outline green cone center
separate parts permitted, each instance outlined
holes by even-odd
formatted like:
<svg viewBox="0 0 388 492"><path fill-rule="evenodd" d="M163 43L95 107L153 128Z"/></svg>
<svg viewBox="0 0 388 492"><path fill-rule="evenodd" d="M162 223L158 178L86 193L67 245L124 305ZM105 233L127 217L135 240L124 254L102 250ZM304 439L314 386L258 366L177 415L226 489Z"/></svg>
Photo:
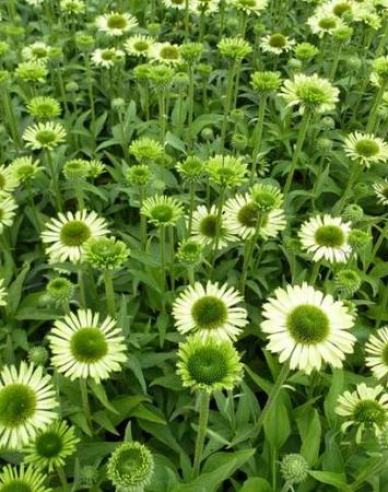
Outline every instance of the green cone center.
<svg viewBox="0 0 388 492"><path fill-rule="evenodd" d="M314 305L304 304L296 307L288 314L286 324L291 337L298 343L305 344L316 344L321 342L327 338L330 330L329 320L326 314L318 307Z"/></svg>
<svg viewBox="0 0 388 492"><path fill-rule="evenodd" d="M197 300L192 307L191 314L197 327L201 329L205 329L210 330L215 329L223 325L226 321L228 312L227 307L223 301L216 297L209 295L210 296L205 296Z"/></svg>
<svg viewBox="0 0 388 492"><path fill-rule="evenodd" d="M18 427L24 423L35 414L37 404L37 400L35 392L28 385L15 383L6 386L0 390L0 425L6 427Z"/></svg>
<svg viewBox="0 0 388 492"><path fill-rule="evenodd" d="M91 363L97 362L107 354L108 346L103 333L98 328L92 327L86 327L80 329L75 332L71 339L70 345L72 354L78 362Z"/></svg>

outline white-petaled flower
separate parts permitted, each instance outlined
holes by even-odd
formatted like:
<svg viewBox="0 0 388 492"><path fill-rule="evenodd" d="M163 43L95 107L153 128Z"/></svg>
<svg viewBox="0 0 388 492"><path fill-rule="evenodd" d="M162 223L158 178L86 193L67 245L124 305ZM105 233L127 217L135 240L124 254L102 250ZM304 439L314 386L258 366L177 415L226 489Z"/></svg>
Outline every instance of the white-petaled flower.
<svg viewBox="0 0 388 492"><path fill-rule="evenodd" d="M59 6L61 11L62 11L68 14L79 14L84 13L86 8L85 3L83 0L61 0Z"/></svg>
<svg viewBox="0 0 388 492"><path fill-rule="evenodd" d="M82 256L84 243L89 239L106 235L109 231L107 227L105 219L99 217L94 211L90 212L83 210L75 213L69 212L65 214L60 213L57 219L53 218L47 225L47 229L41 234L42 240L45 244L50 244L47 249L47 252L54 261L62 262L68 260L72 262L76 262L80 260Z"/></svg>
<svg viewBox="0 0 388 492"><path fill-rule="evenodd" d="M355 1L353 4L352 13L352 22L358 22L363 23L375 30L380 29L381 25L381 19L379 15L376 10L372 0L365 0L362 2Z"/></svg>
<svg viewBox="0 0 388 492"><path fill-rule="evenodd" d="M300 74L296 74L293 80L286 80L282 89L282 96L286 101L288 107L299 106L301 114L307 109L316 111L320 113L330 112L335 109L335 105L339 100L339 90L331 84L328 80L321 78L316 74L310 75Z"/></svg>
<svg viewBox="0 0 388 492"><path fill-rule="evenodd" d="M4 366L0 374L0 447L11 449L20 449L36 436L37 432L46 428L58 416L54 410L58 405L55 396L55 391L50 381L50 376L43 374L43 368L21 362L19 370L14 366Z"/></svg>
<svg viewBox="0 0 388 492"><path fill-rule="evenodd" d="M8 195L0 194L0 234L3 234L4 227L8 227L12 226L14 218L16 213L17 205L13 197Z"/></svg>
<svg viewBox="0 0 388 492"><path fill-rule="evenodd" d="M7 305L7 300L6 300L8 293L7 295L7 291L4 287L4 279L0 278L0 306L4 306Z"/></svg>
<svg viewBox="0 0 388 492"><path fill-rule="evenodd" d="M190 3L189 7L190 11L194 13L199 15L203 14L206 15L210 15L219 11L220 4L220 0L192 0Z"/></svg>
<svg viewBox="0 0 388 492"><path fill-rule="evenodd" d="M19 468L11 465L5 465L0 473L0 492L52 492L52 489L46 487L47 477L41 472L30 466L26 467L22 463Z"/></svg>
<svg viewBox="0 0 388 492"><path fill-rule="evenodd" d="M95 21L96 26L99 31L103 32L109 36L120 36L138 26L138 22L136 18L130 14L126 13L110 12L110 13L98 16Z"/></svg>
<svg viewBox="0 0 388 492"><path fill-rule="evenodd" d="M34 150L47 149L52 150L60 144L64 142L66 137L66 132L61 123L46 122L44 123L38 123L31 126L27 127L23 134L23 140L27 141L26 146Z"/></svg>
<svg viewBox="0 0 388 492"><path fill-rule="evenodd" d="M228 0L228 3L235 8L248 14L255 14L260 15L263 10L267 8L269 0Z"/></svg>
<svg viewBox="0 0 388 492"><path fill-rule="evenodd" d="M312 32L322 38L326 34L331 35L334 31L340 27L345 26L341 18L327 10L320 10L317 12L307 20L307 24L308 24Z"/></svg>
<svg viewBox="0 0 388 492"><path fill-rule="evenodd" d="M194 212L192 218L192 228L191 232L194 239L204 246L212 244L212 245L216 245L216 237L217 239L217 248L224 248L228 243L236 241L236 237L232 232L229 226L226 222L223 214L219 214L217 207L213 204L209 211L206 206L200 204ZM218 225L219 220L221 223Z"/></svg>
<svg viewBox="0 0 388 492"><path fill-rule="evenodd" d="M347 391L338 398L337 405L335 412L342 417L348 418L341 427L341 431L345 432L348 428L353 426L357 428L356 437L356 442L361 442L363 431L372 430L377 436L385 429L388 422L388 395L383 387L380 385L373 387L367 387L365 383L360 383L354 392Z"/></svg>
<svg viewBox="0 0 388 492"><path fill-rule="evenodd" d="M210 281L204 286L198 282L193 285L187 287L177 298L174 303L172 312L177 330L184 334L192 332L197 333L202 337L214 336L219 339L228 339L235 340L242 330L248 323L246 309L240 306L244 298L233 288L225 284L220 287L217 283L211 283Z"/></svg>
<svg viewBox="0 0 388 492"><path fill-rule="evenodd" d="M85 379L90 377L98 383L102 380L109 378L111 372L119 371L127 358L125 341L121 329L116 326L116 321L109 317L100 323L99 313L93 314L91 310L80 310L76 313L71 313L63 318L56 321L48 336L50 347L53 354L51 361L57 371L73 380L79 378Z"/></svg>
<svg viewBox="0 0 388 492"><path fill-rule="evenodd" d="M280 33L273 33L275 34L265 36L261 39L260 44L261 49L266 52L278 55L291 50L295 44L295 41L284 35Z"/></svg>
<svg viewBox="0 0 388 492"><path fill-rule="evenodd" d="M43 166L40 165L39 161L33 160L32 156L26 156L14 159L8 168L11 175L14 179L15 183L21 183L25 181L33 179L37 174L43 170Z"/></svg>
<svg viewBox="0 0 388 492"><path fill-rule="evenodd" d="M342 17L345 14L351 14L354 3L354 0L329 0L323 3L321 8L330 13L338 17Z"/></svg>
<svg viewBox="0 0 388 492"><path fill-rule="evenodd" d="M122 50L114 48L106 48L104 49L97 49L93 51L91 59L93 63L97 66L105 68L110 68L125 58L125 54Z"/></svg>
<svg viewBox="0 0 388 492"><path fill-rule="evenodd" d="M313 255L314 262L324 259L331 263L338 262L346 262L351 254L351 247L348 242L348 235L351 229L351 224L343 221L338 217L334 217L326 214L322 217L318 216L310 218L308 221L304 222L298 234L303 248L309 253Z"/></svg>
<svg viewBox="0 0 388 492"><path fill-rule="evenodd" d="M388 180L384 180L384 181L376 183L373 184L373 188L379 202L384 205L388 205Z"/></svg>
<svg viewBox="0 0 388 492"><path fill-rule="evenodd" d="M12 167L10 166L0 165L0 193L6 192L10 192L17 188L19 183L18 179L16 179L12 171Z"/></svg>
<svg viewBox="0 0 388 492"><path fill-rule="evenodd" d="M366 167L370 167L370 165L376 163L388 161L388 144L383 140L371 134L366 134L356 131L347 137L344 144L344 150L346 155L353 161L357 161Z"/></svg>
<svg viewBox="0 0 388 492"><path fill-rule="evenodd" d="M44 0L25 0L27 4L34 7L38 6L42 4Z"/></svg>
<svg viewBox="0 0 388 492"><path fill-rule="evenodd" d="M267 348L272 352L279 353L279 362L282 363L289 359L291 369L299 369L309 374L315 369L320 370L323 362L335 367L342 367L342 362L345 358L345 354L353 352L353 346L356 340L349 330L354 326L354 320L348 309L341 301L337 301L330 295L326 295L303 282L301 286L289 286L285 289L279 288L275 290L274 297L270 299L263 305L262 312L264 320L261 325L262 331L268 335L269 341Z"/></svg>
<svg viewBox="0 0 388 492"><path fill-rule="evenodd" d="M23 48L22 51L22 58L26 61L39 61L44 62L48 60L50 51L51 48L44 42L37 41L37 42Z"/></svg>
<svg viewBox="0 0 388 492"><path fill-rule="evenodd" d="M143 56L148 57L151 49L155 42L154 38L144 35L135 35L130 37L125 41L124 46L125 49L128 54L134 56L139 57Z"/></svg>
<svg viewBox="0 0 388 492"><path fill-rule="evenodd" d="M172 8L180 10L184 10L186 5L186 0L162 0L163 3L166 8Z"/></svg>
<svg viewBox="0 0 388 492"><path fill-rule="evenodd" d="M270 210L269 212L260 212L258 205L254 202L249 194L243 195L239 194L234 197L227 200L224 206L223 214L225 224L232 234L239 236L244 240L252 237L256 231L260 219L260 224L258 234L265 239L276 236L279 231L283 230L286 224L284 212L279 209Z"/></svg>
<svg viewBox="0 0 388 492"><path fill-rule="evenodd" d="M151 48L149 52L149 58L154 61L157 62L169 65L174 65L179 63L182 61L178 45L171 44L167 42L161 43L154 43Z"/></svg>
<svg viewBox="0 0 388 492"><path fill-rule="evenodd" d="M376 334L371 336L365 346L366 354L366 366L370 368L377 379L386 379L388 375L388 328L387 326L378 330Z"/></svg>

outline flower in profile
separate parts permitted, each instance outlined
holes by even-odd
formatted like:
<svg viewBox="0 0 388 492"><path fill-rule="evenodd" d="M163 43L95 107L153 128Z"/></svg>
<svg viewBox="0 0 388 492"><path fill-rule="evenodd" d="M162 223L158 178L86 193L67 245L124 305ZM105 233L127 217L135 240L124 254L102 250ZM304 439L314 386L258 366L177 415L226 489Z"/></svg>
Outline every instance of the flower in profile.
<svg viewBox="0 0 388 492"><path fill-rule="evenodd" d="M12 196L4 194L5 193L0 193L0 236L3 232L5 227L11 227L13 223L16 212L17 206L16 202Z"/></svg>
<svg viewBox="0 0 388 492"><path fill-rule="evenodd" d="M262 11L266 9L268 5L268 0L228 0L229 4L238 10L245 12L247 14L253 14L260 15Z"/></svg>
<svg viewBox="0 0 388 492"><path fill-rule="evenodd" d="M0 306L6 306L7 304L7 296L8 294L6 289L4 286L4 279L2 278L0 278Z"/></svg>
<svg viewBox="0 0 388 492"><path fill-rule="evenodd" d="M233 60L241 60L247 57L252 51L250 44L244 39L240 37L235 37L231 38L222 38L217 46L222 56L229 58Z"/></svg>
<svg viewBox="0 0 388 492"><path fill-rule="evenodd" d="M193 183L200 182L203 178L205 170L204 167L204 162L199 158L195 156L188 156L185 161L179 162L177 163L176 168L177 172L179 173L183 180L189 183Z"/></svg>
<svg viewBox="0 0 388 492"><path fill-rule="evenodd" d="M96 66L104 68L111 68L118 63L124 59L125 54L122 50L115 48L106 48L104 49L97 49L93 51L92 56L92 61Z"/></svg>
<svg viewBox="0 0 388 492"><path fill-rule="evenodd" d="M38 468L47 468L49 472L64 465L66 458L74 454L79 439L75 436L74 427L70 427L65 421L57 421L52 424L45 430L37 434L33 441L28 444L24 449L24 462Z"/></svg>
<svg viewBox="0 0 388 492"><path fill-rule="evenodd" d="M388 375L388 328L387 326L377 330L376 334L372 334L365 346L366 352L366 365L370 368L377 379L382 379L386 380Z"/></svg>
<svg viewBox="0 0 388 492"><path fill-rule="evenodd" d="M317 34L321 38L325 36L325 34L332 35L335 30L343 26L344 24L340 17L330 12L326 9L323 9L317 12L307 20L307 24L308 24L310 28L312 33Z"/></svg>
<svg viewBox="0 0 388 492"><path fill-rule="evenodd" d="M276 92L280 89L281 85L281 77L278 72L266 71L255 71L251 76L251 85L256 92L260 95L264 95L269 94Z"/></svg>
<svg viewBox="0 0 388 492"><path fill-rule="evenodd" d="M331 295L326 295L303 282L302 286L289 286L285 289L279 288L275 290L273 298L269 299L263 306L262 310L264 320L261 325L262 331L267 334L269 339L268 348L271 352L279 353L279 362L282 363L289 359L291 369L297 368L309 374L315 369L320 371L323 361L334 367L342 367L342 362L345 358L345 354L353 352L353 346L356 340L349 330L354 326L354 320L347 307L340 301L335 301Z"/></svg>
<svg viewBox="0 0 388 492"><path fill-rule="evenodd" d="M217 155L206 161L205 170L209 176L210 181L215 184L227 187L238 187L244 182L248 167L246 163L240 157Z"/></svg>
<svg viewBox="0 0 388 492"><path fill-rule="evenodd" d="M89 162L84 159L73 159L66 162L63 167L63 173L66 179L75 182L81 182L85 180L89 175Z"/></svg>
<svg viewBox="0 0 388 492"><path fill-rule="evenodd" d="M53 279L47 284L46 289L48 295L51 301L55 304L59 306L68 305L73 297L74 289L74 285L67 278L63 277L58 277Z"/></svg>
<svg viewBox="0 0 388 492"><path fill-rule="evenodd" d="M101 218L94 212L89 212L82 210L75 213L69 212L65 214L60 213L57 219L53 219L47 224L46 229L41 235L43 243L50 244L47 248L47 252L52 260L61 262L68 260L75 262L80 260L83 252L83 247L85 242L92 237L97 237L107 235L108 231L105 219Z"/></svg>
<svg viewBox="0 0 388 492"><path fill-rule="evenodd" d="M17 370L15 366L4 366L0 374L0 448L19 449L28 443L41 430L45 429L57 416L55 409L58 405L55 396L55 391L49 376L43 374L43 368L22 362Z"/></svg>
<svg viewBox="0 0 388 492"><path fill-rule="evenodd" d="M27 109L30 115L38 119L51 119L60 116L61 112L61 107L58 101L52 97L44 96L38 96L33 98L29 101L27 105Z"/></svg>
<svg viewBox="0 0 388 492"><path fill-rule="evenodd" d="M88 177L91 178L96 178L105 172L105 164L101 161L98 159L92 159L89 163Z"/></svg>
<svg viewBox="0 0 388 492"><path fill-rule="evenodd" d="M152 171L148 165L144 164L140 164L138 165L134 165L130 167L126 173L126 179L129 184L134 187L138 187L139 186L143 187L147 185L151 181L152 175Z"/></svg>
<svg viewBox="0 0 388 492"><path fill-rule="evenodd" d="M348 242L348 236L351 229L350 223L344 222L338 217L334 217L327 214L320 216L313 217L303 223L298 235L300 239L302 246L308 253L313 254L314 261L318 261L325 259L331 263L338 262L346 262L350 256L352 250Z"/></svg>
<svg viewBox="0 0 388 492"><path fill-rule="evenodd" d="M201 263L203 259L203 245L198 241L194 239L188 239L181 242L177 251L176 256L181 263L188 267L193 267Z"/></svg>
<svg viewBox="0 0 388 492"><path fill-rule="evenodd" d="M137 492L143 491L145 486L149 484L152 478L154 467L154 460L152 454L146 446L138 442L133 441L131 442L125 442L119 445L111 455L107 464L107 478L113 483L118 491Z"/></svg>
<svg viewBox="0 0 388 492"><path fill-rule="evenodd" d="M298 106L301 113L307 110L315 111L322 113L333 111L337 102L339 101L339 90L331 84L328 80L321 78L316 74L310 75L296 74L293 80L286 80L283 86L282 95L286 102L288 107Z"/></svg>
<svg viewBox="0 0 388 492"><path fill-rule="evenodd" d="M280 467L282 476L287 483L294 484L298 484L306 480L308 476L309 465L305 458L302 455L294 453L296 454L288 454L282 458Z"/></svg>
<svg viewBox="0 0 388 492"><path fill-rule="evenodd" d="M51 361L58 372L73 380L80 378L86 379L90 377L98 383L102 380L110 377L110 373L121 370L121 364L127 360L125 353L127 349L121 329L116 326L116 321L109 317L100 323L100 317L98 313L93 314L91 310L81 310L76 313L72 313L56 321L48 336L50 347L53 354Z"/></svg>
<svg viewBox="0 0 388 492"><path fill-rule="evenodd" d="M88 239L84 245L83 256L83 260L88 263L94 268L103 271L120 269L127 260L130 252L125 243L114 238L102 237Z"/></svg>
<svg viewBox="0 0 388 492"><path fill-rule="evenodd" d="M40 162L35 160L30 156L25 156L14 159L8 168L12 176L16 182L21 183L33 179L38 173L42 171L43 167L38 163ZM0 182L1 180L1 173L0 175Z"/></svg>
<svg viewBox="0 0 388 492"><path fill-rule="evenodd" d="M344 149L345 153L352 161L356 161L368 168L373 164L381 162L386 162L388 159L388 144L382 139L370 134L366 134L355 131L346 138L344 145Z"/></svg>
<svg viewBox="0 0 388 492"><path fill-rule="evenodd" d="M275 34L264 36L260 42L260 46L263 51L266 52L277 55L281 55L283 53L291 50L295 44L295 41L284 35L280 33L273 33Z"/></svg>
<svg viewBox="0 0 388 492"><path fill-rule="evenodd" d="M12 171L12 167L10 166L0 165L0 194L5 195L4 191L5 192L11 192L16 188L17 188L19 183Z"/></svg>
<svg viewBox="0 0 388 492"><path fill-rule="evenodd" d="M222 248L228 245L228 243L236 241L236 237L233 234L229 226L226 222L223 214L219 214L216 206L213 204L209 211L205 205L199 205L192 215L192 226L191 233L194 239L204 246L210 245L215 246L216 242L218 248Z"/></svg>
<svg viewBox="0 0 388 492"><path fill-rule="evenodd" d="M75 15L84 13L86 8L85 3L83 0L61 0L59 6L60 10L68 14Z"/></svg>
<svg viewBox="0 0 388 492"><path fill-rule="evenodd" d="M165 196L148 197L143 203L141 209L141 214L147 218L149 222L159 227L174 226L181 217L183 213L183 207L181 203L174 198Z"/></svg>
<svg viewBox="0 0 388 492"><path fill-rule="evenodd" d="M150 59L157 62L162 63L169 65L175 65L181 62L181 57L180 53L179 46L166 42L161 43L154 43L151 48L149 55Z"/></svg>
<svg viewBox="0 0 388 492"><path fill-rule="evenodd" d="M104 33L109 36L120 36L138 26L138 22L136 18L130 14L126 13L110 12L110 13L98 16L95 21L96 26L99 31Z"/></svg>
<svg viewBox="0 0 388 492"><path fill-rule="evenodd" d="M37 470L30 466L26 467L22 464L19 468L9 465L4 466L4 467L0 473L0 492L51 492L52 488L46 488L47 478L41 471Z"/></svg>
<svg viewBox="0 0 388 492"><path fill-rule="evenodd" d="M189 336L186 341L180 344L178 354L177 373L181 378L183 386L192 388L196 390L204 390L210 392L217 390L231 390L241 380L242 372L242 365L238 353L230 340L217 339L216 337L209 337L205 339L198 335Z"/></svg>
<svg viewBox="0 0 388 492"><path fill-rule="evenodd" d="M66 132L64 128L60 123L47 122L45 123L38 123L29 127L27 127L23 134L23 140L27 141L26 146L35 150L45 149L52 150L60 144L64 142L66 137Z"/></svg>
<svg viewBox="0 0 388 492"><path fill-rule="evenodd" d="M375 183L373 184L373 188L379 202L383 205L388 205L388 180L383 180L385 181Z"/></svg>
<svg viewBox="0 0 388 492"><path fill-rule="evenodd" d="M335 281L336 285L340 292L341 292L347 296L352 296L358 291L362 284L361 278L358 272L353 269L346 268L341 270L337 273L335 277Z"/></svg>
<svg viewBox="0 0 388 492"><path fill-rule="evenodd" d="M279 188L271 185L260 183L258 183L251 188L250 193L252 200L256 205L259 210L263 212L268 212L272 210L279 209L281 208L284 200L284 197Z"/></svg>
<svg viewBox="0 0 388 492"><path fill-rule="evenodd" d="M243 302L243 298L236 289L225 284L220 287L218 283L209 282L204 286L197 281L194 285L186 287L184 291L178 296L174 303L172 312L177 330L184 334L192 332L197 333L203 338L213 336L219 339L228 340L235 340L242 330L248 323L246 309L240 306Z"/></svg>
<svg viewBox="0 0 388 492"><path fill-rule="evenodd" d="M192 0L190 3L189 7L190 11L196 14L201 15L210 15L214 13L219 11L220 4L220 0L195 0L197 1Z"/></svg>
<svg viewBox="0 0 388 492"><path fill-rule="evenodd" d="M35 61L46 62L49 58L50 52L50 48L45 42L37 41L31 45L27 46L22 49L22 58L26 61Z"/></svg>
<svg viewBox="0 0 388 492"><path fill-rule="evenodd" d="M296 58L300 60L309 60L313 58L319 53L319 49L315 46L310 43L306 42L301 42L303 43L299 43L295 46L294 51Z"/></svg>
<svg viewBox="0 0 388 492"><path fill-rule="evenodd" d="M180 10L185 10L186 0L162 0L165 7L170 8L174 8Z"/></svg>
<svg viewBox="0 0 388 492"><path fill-rule="evenodd" d="M356 385L356 390L353 392L346 391L343 395L339 396L335 410L337 414L348 419L341 425L341 431L344 432L353 425L356 429L356 442L360 442L365 431L371 430L377 436L381 434L385 429L388 423L388 395L383 387L380 385L373 387L369 387L364 383Z"/></svg>
<svg viewBox="0 0 388 492"><path fill-rule="evenodd" d="M29 61L25 62L19 63L15 71L15 76L21 80L25 82L39 82L43 83L48 73L46 66L46 64L40 61Z"/></svg>
<svg viewBox="0 0 388 492"><path fill-rule="evenodd" d="M135 35L130 37L125 41L124 46L125 50L129 55L139 57L143 56L148 57L151 49L155 42L154 38L144 35Z"/></svg>
<svg viewBox="0 0 388 492"><path fill-rule="evenodd" d="M129 147L129 153L133 155L138 162L142 164L148 164L152 162L156 162L164 156L164 149L162 145L157 141L146 137L142 137L132 142Z"/></svg>

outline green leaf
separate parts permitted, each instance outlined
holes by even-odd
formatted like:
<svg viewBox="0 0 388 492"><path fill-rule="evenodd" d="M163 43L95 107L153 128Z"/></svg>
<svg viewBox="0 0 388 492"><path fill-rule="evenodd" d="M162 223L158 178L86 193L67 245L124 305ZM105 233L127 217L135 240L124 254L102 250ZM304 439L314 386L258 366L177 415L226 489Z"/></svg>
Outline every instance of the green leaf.
<svg viewBox="0 0 388 492"><path fill-rule="evenodd" d="M302 445L300 453L305 457L307 461L311 466L314 465L319 455L320 444L321 440L321 425L318 410L310 408L309 411L304 414L298 422L298 425L302 440Z"/></svg>
<svg viewBox="0 0 388 492"><path fill-rule="evenodd" d="M131 369L141 386L144 393L147 393L147 388L140 363L136 356L130 353L128 355L127 366Z"/></svg>
<svg viewBox="0 0 388 492"><path fill-rule="evenodd" d="M92 380L89 380L89 385L93 393L97 398L103 405L103 406L109 410L114 413L119 414L119 413L116 409L109 401L104 388L101 384L98 384Z"/></svg>
<svg viewBox="0 0 388 492"><path fill-rule="evenodd" d="M352 488L347 484L345 474L341 473L337 473L325 471L309 471L309 475L319 482L334 486L341 492L352 492Z"/></svg>
<svg viewBox="0 0 388 492"><path fill-rule="evenodd" d="M269 483L265 480L261 478L249 478L243 485L239 492L273 492L273 490Z"/></svg>

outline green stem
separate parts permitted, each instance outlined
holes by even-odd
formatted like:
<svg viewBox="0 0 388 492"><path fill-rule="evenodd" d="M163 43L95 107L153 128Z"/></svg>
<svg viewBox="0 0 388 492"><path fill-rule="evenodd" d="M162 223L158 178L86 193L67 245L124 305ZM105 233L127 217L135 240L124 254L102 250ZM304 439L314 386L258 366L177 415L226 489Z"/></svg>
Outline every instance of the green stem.
<svg viewBox="0 0 388 492"><path fill-rule="evenodd" d="M220 4L219 8L220 14L220 20L219 27L220 25L219 34L220 39L223 35L224 30L225 26L225 0L220 0Z"/></svg>
<svg viewBox="0 0 388 492"><path fill-rule="evenodd" d="M166 98L165 89L163 88L164 89L160 89L159 100L159 113L160 135L160 140L162 144L164 144L166 131L166 122L167 118L166 111Z"/></svg>
<svg viewBox="0 0 388 492"><path fill-rule="evenodd" d="M8 90L4 90L3 95L3 102L5 117L7 121L10 133L15 144L16 144L17 148L21 148L22 144L20 135L18 129L18 125L13 109L12 100L10 94Z"/></svg>
<svg viewBox="0 0 388 492"><path fill-rule="evenodd" d="M78 208L81 212L85 207L84 202L83 189L82 182L77 182L75 185L75 191L77 199L78 207Z"/></svg>
<svg viewBox="0 0 388 492"><path fill-rule="evenodd" d="M194 208L195 202L195 196L196 186L195 182L190 182L190 192L189 207L189 211L188 230L188 234L191 235L192 227L192 221Z"/></svg>
<svg viewBox="0 0 388 492"><path fill-rule="evenodd" d="M166 231L164 226L161 226L159 230L160 230L160 261L161 265L162 283L162 292L164 293L166 289Z"/></svg>
<svg viewBox="0 0 388 492"><path fill-rule="evenodd" d="M376 325L375 327L376 329L379 328L383 320L387 305L388 301L388 288L384 287L384 292L382 300L380 303L380 307L378 317L376 321Z"/></svg>
<svg viewBox="0 0 388 492"><path fill-rule="evenodd" d="M342 50L342 44L341 44L336 51L336 52L331 68L329 78L331 80L335 80L335 76L338 68L340 58Z"/></svg>
<svg viewBox="0 0 388 492"><path fill-rule="evenodd" d="M374 132L375 130L377 120L378 116L378 110L380 106L387 87L388 81L386 81L382 83L377 93L374 103L370 112L366 128L366 133L369 134Z"/></svg>
<svg viewBox="0 0 388 492"><path fill-rule="evenodd" d="M26 185L28 196L28 201L29 201L33 216L35 224L34 223L37 232L40 233L42 228L42 224L38 215L36 208L33 193L32 191L31 180L29 179L26 180Z"/></svg>
<svg viewBox="0 0 388 492"><path fill-rule="evenodd" d="M256 436L255 438L254 445L256 445L263 425L267 416L270 412L276 402L276 400L279 395L283 385L288 377L290 370L288 363L284 363L272 389L270 393L267 401L263 409L255 426L254 431Z"/></svg>
<svg viewBox="0 0 388 492"><path fill-rule="evenodd" d="M282 489L281 488L281 492L287 492L291 490L292 490L292 481L286 481Z"/></svg>
<svg viewBox="0 0 388 492"><path fill-rule="evenodd" d="M104 271L104 280L106 299L107 306L108 310L108 314L113 318L116 318L116 314L115 295L113 283L112 272L108 270L109 271Z"/></svg>
<svg viewBox="0 0 388 492"><path fill-rule="evenodd" d="M89 100L89 104L91 113L91 130L93 141L94 148L96 145L96 117L94 101L93 79L93 75L88 54L85 54L84 59L87 75L87 87Z"/></svg>
<svg viewBox="0 0 388 492"><path fill-rule="evenodd" d="M388 16L386 15L383 20L385 25L384 24L384 29L378 46L374 55L375 59L376 58L380 57L383 53L387 45L388 37Z"/></svg>
<svg viewBox="0 0 388 492"><path fill-rule="evenodd" d="M188 93L188 150L190 151L192 147L193 134L192 127L193 123L194 107L194 70L191 64L188 71L189 80Z"/></svg>
<svg viewBox="0 0 388 492"><path fill-rule="evenodd" d="M147 237L147 226L146 217L142 214L140 214L140 235L141 245L142 251L145 251L146 247ZM144 186L140 186L140 211L142 208L143 203L145 196L145 190Z"/></svg>
<svg viewBox="0 0 388 492"><path fill-rule="evenodd" d="M342 196L338 203L335 206L333 210L338 216L342 211L345 206L348 199L351 194L353 186L362 168L358 162L354 162L351 169L350 174L346 187Z"/></svg>
<svg viewBox="0 0 388 492"><path fill-rule="evenodd" d="M262 139L264 123L265 111L267 103L267 98L265 95L259 98L259 108L258 119L254 134L254 141L252 157L252 162L251 183L252 185L257 176L256 175L257 163Z"/></svg>
<svg viewBox="0 0 388 492"><path fill-rule="evenodd" d="M62 466L58 466L56 469L58 476L62 485L62 489L64 492L68 492L70 490L66 475Z"/></svg>
<svg viewBox="0 0 388 492"><path fill-rule="evenodd" d="M54 200L56 205L57 211L62 212L62 204L59 186L57 167L54 164L51 153L50 149L46 149L46 155L48 167L49 168L52 182L54 194Z"/></svg>
<svg viewBox="0 0 388 492"><path fill-rule="evenodd" d="M195 449L195 454L194 458L193 471L194 478L199 475L200 467L207 428L209 413L210 394L206 390L202 390L199 396L199 426L196 440Z"/></svg>
<svg viewBox="0 0 388 492"><path fill-rule="evenodd" d="M86 298L85 287L84 283L83 274L82 265L80 265L78 271L78 283L80 291L80 302L82 307L85 308L86 308Z"/></svg>
<svg viewBox="0 0 388 492"><path fill-rule="evenodd" d="M291 164L291 167L287 177L283 193L285 197L286 197L291 187L294 175L305 140L310 120L311 115L310 111L306 109L303 115L299 132L295 150Z"/></svg>
<svg viewBox="0 0 388 492"><path fill-rule="evenodd" d="M87 380L81 377L79 380L80 385L82 402L83 410L85 415L86 421L90 429L92 430L91 414L88 395Z"/></svg>
<svg viewBox="0 0 388 492"><path fill-rule="evenodd" d="M267 215L262 213L263 214L259 214L257 221L256 229L252 237L246 242L244 254L243 272L242 273L240 283L240 291L244 296L245 290L245 286L247 278L249 266L250 266L253 253L259 237L261 227L264 219Z"/></svg>
<svg viewBox="0 0 388 492"><path fill-rule="evenodd" d="M188 41L189 37L189 25L190 17L189 4L189 0L185 0L185 38L186 42Z"/></svg>
<svg viewBox="0 0 388 492"><path fill-rule="evenodd" d="M227 89L224 110L221 134L221 146L223 155L225 152L225 141L229 115L232 101L233 93L233 84L235 76L236 68L237 64L238 63L234 62L228 71Z"/></svg>
<svg viewBox="0 0 388 492"><path fill-rule="evenodd" d="M387 235L388 231L388 219L386 216L384 227L383 227L374 247L370 256L369 260L365 266L364 272L365 271L366 273L369 267L374 261L377 254L383 242Z"/></svg>
<svg viewBox="0 0 388 492"><path fill-rule="evenodd" d="M318 277L319 272L321 264L320 260L319 262L318 260L314 265L314 266L311 273L310 280L310 285L314 286Z"/></svg>

